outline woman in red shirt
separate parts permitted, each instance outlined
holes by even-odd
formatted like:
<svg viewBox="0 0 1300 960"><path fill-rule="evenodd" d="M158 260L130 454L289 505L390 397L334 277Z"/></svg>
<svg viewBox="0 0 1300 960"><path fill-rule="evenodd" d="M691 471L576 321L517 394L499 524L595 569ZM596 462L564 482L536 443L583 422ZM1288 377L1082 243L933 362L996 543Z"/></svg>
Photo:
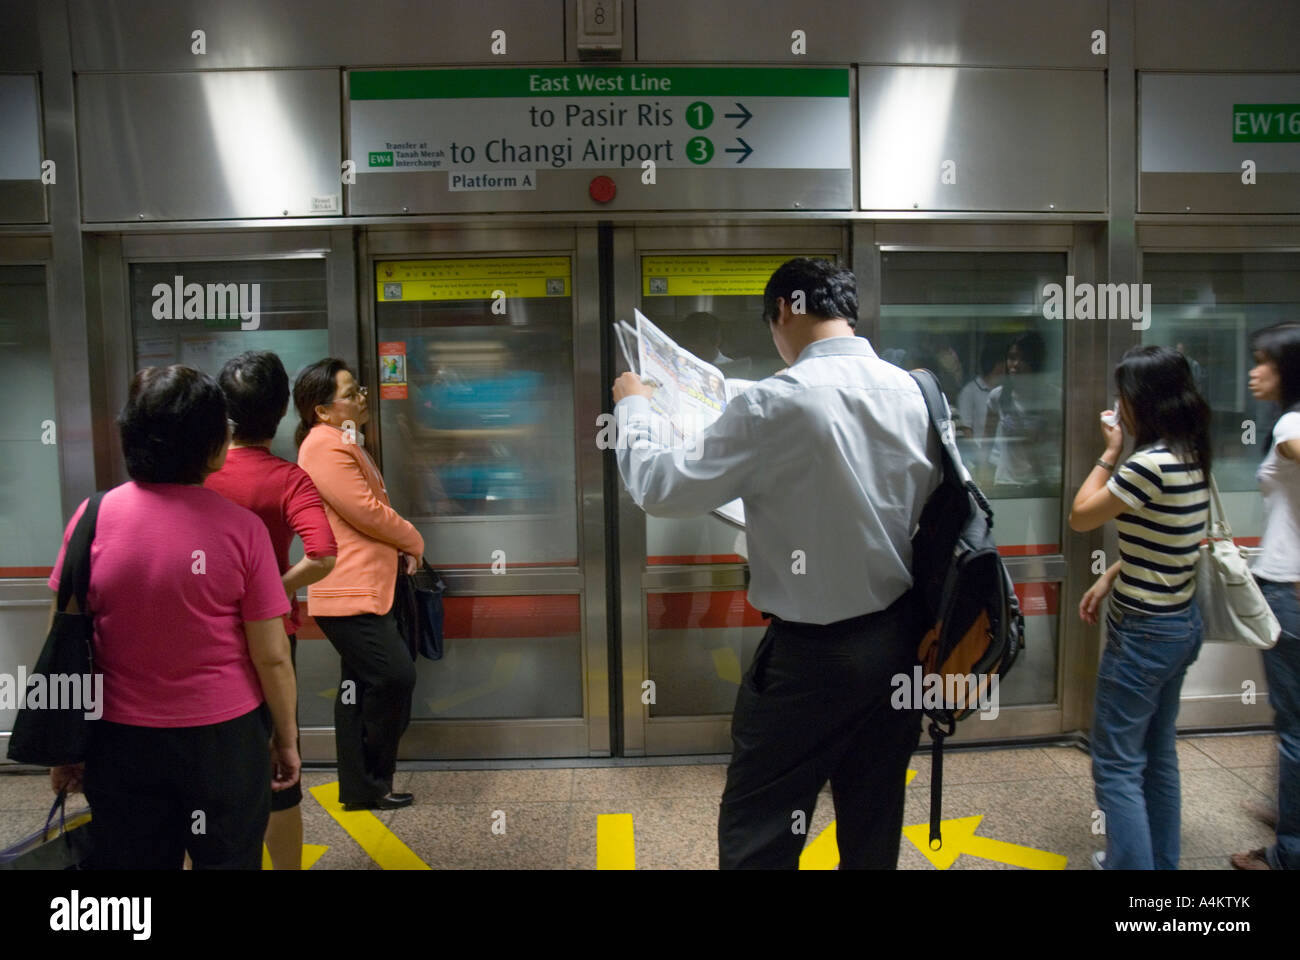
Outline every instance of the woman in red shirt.
<svg viewBox="0 0 1300 960"><path fill-rule="evenodd" d="M322 579L333 569L337 547L319 496L309 476L299 467L269 452L277 428L288 409L289 382L279 356L269 351L248 351L228 361L217 378L227 401L228 416L233 422L233 438L223 467L206 478L204 485L256 514L267 527L284 588L293 609L284 619L293 657L296 662L296 633L301 623L297 591ZM274 869L301 869L302 840L301 783L273 794L266 841ZM290 567L288 553L295 534L303 541L305 557Z"/></svg>

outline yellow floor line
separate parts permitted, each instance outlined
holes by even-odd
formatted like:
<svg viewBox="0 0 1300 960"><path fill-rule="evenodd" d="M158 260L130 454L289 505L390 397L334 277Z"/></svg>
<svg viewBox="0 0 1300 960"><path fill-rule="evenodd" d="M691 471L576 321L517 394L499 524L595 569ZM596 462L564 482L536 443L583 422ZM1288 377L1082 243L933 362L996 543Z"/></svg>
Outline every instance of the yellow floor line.
<svg viewBox="0 0 1300 960"><path fill-rule="evenodd" d="M628 870L635 869L635 849L633 816L629 814L600 814L597 818L597 870Z"/></svg>
<svg viewBox="0 0 1300 960"><path fill-rule="evenodd" d="M432 869L417 856L370 811L345 811L338 800L338 782L332 782L310 788L310 793L317 801L362 848L373 861L385 870L426 870Z"/></svg>

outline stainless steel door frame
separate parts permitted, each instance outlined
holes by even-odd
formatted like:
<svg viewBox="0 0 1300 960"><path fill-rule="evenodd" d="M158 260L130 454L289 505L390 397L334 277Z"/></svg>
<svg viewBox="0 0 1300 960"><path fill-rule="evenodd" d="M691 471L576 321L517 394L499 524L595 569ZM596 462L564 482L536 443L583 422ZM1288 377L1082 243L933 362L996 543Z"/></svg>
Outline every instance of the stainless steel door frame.
<svg viewBox="0 0 1300 960"><path fill-rule="evenodd" d="M1216 217L1211 223L1187 223L1173 217L1141 217L1136 230L1137 282L1143 282L1146 253L1225 253L1232 254L1300 252L1300 218L1289 218L1287 222L1257 223L1249 218ZM1240 692L1183 697L1178 718L1180 727L1202 728L1253 725L1271 721L1272 711L1263 697L1253 704L1243 703ZM1139 332L1128 330L1113 331L1112 357L1141 342ZM1235 661L1253 661L1255 653L1244 648L1222 651Z"/></svg>
<svg viewBox="0 0 1300 960"><path fill-rule="evenodd" d="M473 571L442 570L450 592L458 596L563 594L580 596L583 716L577 718L414 720L402 743L403 759L607 756L611 753L606 612L603 454L595 445L603 389L596 227L521 227L513 229L475 225L456 225L446 228L422 227L363 230L356 252L360 315L362 377L377 383L377 334L373 289L375 263L382 259L469 258L484 256L564 255L572 257L574 410L579 566L574 568L509 570L500 576ZM376 459L381 457L382 418L377 403L370 439Z"/></svg>
<svg viewBox="0 0 1300 960"><path fill-rule="evenodd" d="M1082 482L1095 460L1095 411L1105 405L1105 341L1098 323L1072 321L1063 332L1067 363L1065 393L1070 399L1065 408L1062 472L1061 554L1007 558L1006 565L1016 583L1060 583L1056 703L1003 706L997 718L959 724L954 741L1004 740L1055 734L1083 728L1090 719L1093 681L1099 648L1097 633L1070 614L1072 600L1091 584L1088 572L1092 550L1101 548L1101 531L1083 535L1067 531L1068 497ZM888 251L912 252L916 251L1065 253L1067 273L1082 281L1095 281L1097 256L1103 241L1101 226L1092 223L920 222L888 222L855 225L855 267L868 270L876 282L859 299L875 298L870 308L864 301L859 310L874 319L869 338L879 334L881 254Z"/></svg>
<svg viewBox="0 0 1300 960"><path fill-rule="evenodd" d="M727 753L731 750L729 714L651 718L648 704L642 703L642 683L650 678L646 594L667 591L743 590L746 586L745 564L715 564L706 566L664 565L647 569L645 516L618 481L618 494L621 675L624 756ZM614 261L614 300L616 317L628 319L640 301L641 259L644 255L755 254L833 254L848 263L848 231L842 223L756 223L734 224L713 222L697 225L647 226L616 226L613 231Z"/></svg>

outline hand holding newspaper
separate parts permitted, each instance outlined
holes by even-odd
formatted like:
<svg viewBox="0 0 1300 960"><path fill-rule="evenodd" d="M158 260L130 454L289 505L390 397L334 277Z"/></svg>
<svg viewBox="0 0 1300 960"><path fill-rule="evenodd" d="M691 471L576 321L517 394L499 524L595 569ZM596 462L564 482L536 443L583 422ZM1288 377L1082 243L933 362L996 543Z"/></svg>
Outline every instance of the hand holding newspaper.
<svg viewBox="0 0 1300 960"><path fill-rule="evenodd" d="M644 382L657 387L650 401L651 409L671 425L673 445L680 444L686 449L693 449L696 436L721 416L727 402L753 384L751 380L728 379L714 366L682 348L639 311L635 310L635 330L628 324L615 323L615 333L628 363ZM712 511L718 516L739 527L744 528L743 503L735 500ZM633 366L626 340L627 335L635 336L637 364Z"/></svg>

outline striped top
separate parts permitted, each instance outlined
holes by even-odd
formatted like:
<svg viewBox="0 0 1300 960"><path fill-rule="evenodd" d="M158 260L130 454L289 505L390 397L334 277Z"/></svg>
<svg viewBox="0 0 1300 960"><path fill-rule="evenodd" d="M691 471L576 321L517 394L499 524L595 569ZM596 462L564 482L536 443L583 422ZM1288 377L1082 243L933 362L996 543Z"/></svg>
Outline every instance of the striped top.
<svg viewBox="0 0 1300 960"><path fill-rule="evenodd" d="M1117 516L1121 561L1118 579L1114 587L1114 600L1135 611L1151 614L1173 613L1187 608L1196 591L1195 570L1199 545L1205 534L1209 504L1207 483L1200 468L1183 461L1161 443L1137 450L1117 469L1106 487L1132 509Z"/></svg>

